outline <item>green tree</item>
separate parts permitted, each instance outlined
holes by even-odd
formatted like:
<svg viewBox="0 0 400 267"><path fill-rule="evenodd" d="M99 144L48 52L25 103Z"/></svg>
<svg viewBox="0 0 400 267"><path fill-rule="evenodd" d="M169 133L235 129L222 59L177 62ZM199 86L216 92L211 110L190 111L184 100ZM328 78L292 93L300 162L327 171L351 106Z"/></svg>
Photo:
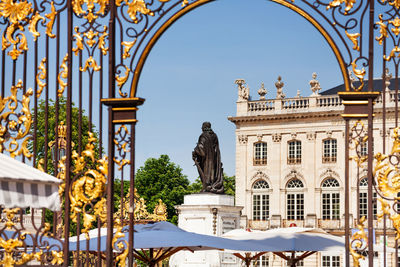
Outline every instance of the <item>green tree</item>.
<svg viewBox="0 0 400 267"><path fill-rule="evenodd" d="M183 200L185 194L189 193L189 181L186 175L182 174L182 169L174 163L170 161L169 155L161 155L158 159L154 158L150 158L145 161L144 165L138 169L135 180L135 186L139 195L144 198L149 212L152 212L159 199L160 199L167 205L168 221L177 224L177 214L174 206L182 204Z"/></svg>
<svg viewBox="0 0 400 267"><path fill-rule="evenodd" d="M227 176L224 172L224 192L225 194L235 196L235 176ZM191 193L196 193L200 192L202 188L202 184L200 178L197 178L191 185L190 183L189 190L187 190Z"/></svg>
<svg viewBox="0 0 400 267"><path fill-rule="evenodd" d="M33 116L37 121L37 127L36 132L32 124L30 132L33 136L36 133L36 163L45 158L45 147L47 146L48 150L47 157L47 172L54 175L55 166L52 157L51 149L49 145L50 142L55 141L56 131L56 105L55 100L50 99L47 106L47 121L46 118L46 104L45 100L41 99L38 104L37 113L37 117L32 110ZM72 102L72 125L71 123L72 131L72 141L75 146L71 149L78 151L79 138L81 141L81 149L84 150L86 145L88 142L88 134L89 130L93 133L97 141L95 145L98 147L98 135L93 126L89 129L89 118L85 115L82 115L86 112L82 109L81 126L81 135L79 135L79 127L78 122L80 113L78 108ZM61 122L66 123L66 97L59 97L58 114L58 126ZM45 219L53 228L53 212L46 210ZM31 153L35 153L34 148L34 141L32 138L28 144L28 148ZM74 235L76 232L76 226L71 223L71 231ZM48 126L47 137L47 144L45 139L46 133L46 121ZM98 155L98 150L96 150L96 155Z"/></svg>
<svg viewBox="0 0 400 267"><path fill-rule="evenodd" d="M33 115L37 119L36 142L36 155L37 161L44 158L46 145L48 149L47 160L48 172L53 174L54 170L53 162L51 156L51 150L49 146L50 142L55 140L56 132L56 107L55 100L50 99L47 108L47 125L48 129L47 136L47 144L45 144L46 124L46 103L43 99L38 102L37 116ZM74 145L73 150L79 151L78 150L79 139L81 142L81 149L84 150L86 145L88 142L88 132L92 131L97 140L98 135L93 126L89 130L89 120L87 116L82 114L86 113L82 109L81 126L81 135L79 135L79 127L78 123L79 119L79 108L75 107L73 102L72 104L72 121L71 125L72 129L72 141ZM66 122L66 98L64 97L59 98L58 124ZM28 148L32 154L33 152L33 139L31 139ZM36 132L32 125L31 130L32 135ZM98 140L96 144L98 147Z"/></svg>

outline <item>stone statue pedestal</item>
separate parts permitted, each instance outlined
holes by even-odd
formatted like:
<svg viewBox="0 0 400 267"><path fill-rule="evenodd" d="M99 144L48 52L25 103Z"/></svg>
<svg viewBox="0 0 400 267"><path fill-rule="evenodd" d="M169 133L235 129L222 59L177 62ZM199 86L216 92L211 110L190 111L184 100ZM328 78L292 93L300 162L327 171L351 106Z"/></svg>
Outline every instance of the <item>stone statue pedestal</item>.
<svg viewBox="0 0 400 267"><path fill-rule="evenodd" d="M178 226L184 230L201 234L219 236L231 230L239 228L241 211L243 207L234 206L234 197L229 195L206 193L199 193L184 196L184 203L176 207L178 214ZM236 266L240 262L236 257L229 253L214 250L212 251L198 251L193 253L188 251L182 251L171 257L170 266L188 267L201 266L206 266L211 267L224 265L227 266Z"/></svg>

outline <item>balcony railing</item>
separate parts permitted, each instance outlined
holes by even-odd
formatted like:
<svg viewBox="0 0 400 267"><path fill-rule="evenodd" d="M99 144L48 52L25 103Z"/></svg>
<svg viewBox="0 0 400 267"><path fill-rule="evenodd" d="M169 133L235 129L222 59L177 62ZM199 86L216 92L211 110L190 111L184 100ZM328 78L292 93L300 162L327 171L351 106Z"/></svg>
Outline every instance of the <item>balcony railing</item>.
<svg viewBox="0 0 400 267"><path fill-rule="evenodd" d="M337 157L335 156L331 157L333 156L329 157L323 157L322 160L323 163L336 163L337 159Z"/></svg>
<svg viewBox="0 0 400 267"><path fill-rule="evenodd" d="M267 159L265 158L261 159L253 159L253 165L266 165L267 163Z"/></svg>
<svg viewBox="0 0 400 267"><path fill-rule="evenodd" d="M266 230L270 228L270 221L268 220L249 220L249 226L251 229L258 230Z"/></svg>
<svg viewBox="0 0 400 267"><path fill-rule="evenodd" d="M301 164L301 157L288 157L287 160L287 164L293 165L294 164Z"/></svg>

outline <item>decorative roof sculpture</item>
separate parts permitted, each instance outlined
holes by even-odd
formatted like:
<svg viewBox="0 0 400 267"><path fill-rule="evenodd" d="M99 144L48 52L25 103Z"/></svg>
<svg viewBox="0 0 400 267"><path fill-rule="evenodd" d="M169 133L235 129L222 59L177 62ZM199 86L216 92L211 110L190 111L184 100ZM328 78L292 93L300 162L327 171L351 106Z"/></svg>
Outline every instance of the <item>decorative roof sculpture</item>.
<svg viewBox="0 0 400 267"><path fill-rule="evenodd" d="M281 76L278 76L277 80L278 80L275 84L277 90L277 94L276 98L278 99L282 99L285 98L285 94L283 93L283 89L284 83L280 80L282 80Z"/></svg>

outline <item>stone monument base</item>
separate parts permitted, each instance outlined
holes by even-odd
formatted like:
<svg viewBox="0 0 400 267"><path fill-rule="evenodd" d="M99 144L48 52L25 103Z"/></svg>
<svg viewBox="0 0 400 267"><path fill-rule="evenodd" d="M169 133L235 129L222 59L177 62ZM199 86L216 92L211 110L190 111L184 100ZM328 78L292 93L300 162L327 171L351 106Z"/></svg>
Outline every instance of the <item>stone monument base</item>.
<svg viewBox="0 0 400 267"><path fill-rule="evenodd" d="M209 235L219 236L231 230L239 228L241 211L244 207L238 207L234 205L234 197L229 195L216 194L210 193L198 193L184 196L184 203L176 207L178 214L178 226L187 231ZM177 267L175 266L183 267L206 266L211 267L224 265L225 266L236 266L240 262L236 257L229 253L223 252L216 250L210 251L197 251L193 253L188 251L182 251L172 256L170 260L170 266Z"/></svg>

